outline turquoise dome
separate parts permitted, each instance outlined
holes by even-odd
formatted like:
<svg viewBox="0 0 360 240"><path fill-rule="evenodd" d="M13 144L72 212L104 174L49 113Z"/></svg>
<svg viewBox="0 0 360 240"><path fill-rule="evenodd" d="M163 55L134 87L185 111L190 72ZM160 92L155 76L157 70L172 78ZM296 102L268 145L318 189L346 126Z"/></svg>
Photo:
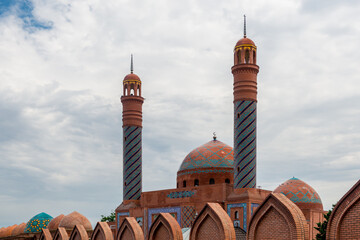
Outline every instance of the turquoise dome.
<svg viewBox="0 0 360 240"><path fill-rule="evenodd" d="M43 212L39 214L38 214L30 219L27 223L24 232L26 233L30 233L41 232L43 228L46 228L48 224L48 223L54 218L49 215Z"/></svg>
<svg viewBox="0 0 360 240"><path fill-rule="evenodd" d="M190 170L202 168L227 168L232 171L233 169L234 161L233 152L233 148L222 142L217 140L213 140L195 149L188 154L183 161L178 171Z"/></svg>

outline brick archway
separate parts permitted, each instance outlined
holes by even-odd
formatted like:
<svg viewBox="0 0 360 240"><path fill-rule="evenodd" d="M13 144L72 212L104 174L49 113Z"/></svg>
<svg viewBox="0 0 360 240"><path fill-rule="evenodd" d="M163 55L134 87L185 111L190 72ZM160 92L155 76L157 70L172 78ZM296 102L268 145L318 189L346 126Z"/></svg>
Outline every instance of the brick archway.
<svg viewBox="0 0 360 240"><path fill-rule="evenodd" d="M69 237L65 228L61 227L58 227L54 235L54 238L52 239L57 240L68 240L69 238Z"/></svg>
<svg viewBox="0 0 360 240"><path fill-rule="evenodd" d="M360 239L360 179L340 200L336 205L331 215L328 223L326 240L345 239L343 240L352 239Z"/></svg>
<svg viewBox="0 0 360 240"><path fill-rule="evenodd" d="M180 226L173 216L172 218L171 213L160 213L159 215L151 226L149 233L149 235L148 240L183 240L182 233Z"/></svg>
<svg viewBox="0 0 360 240"><path fill-rule="evenodd" d="M86 230L83 225L76 224L73 230L72 231L70 236L70 240L89 240L89 238Z"/></svg>
<svg viewBox="0 0 360 240"><path fill-rule="evenodd" d="M271 193L258 208L252 218L251 218L248 230L248 240L257 239L278 239L309 239L309 229L304 215L300 209L290 200L282 194L278 193Z"/></svg>
<svg viewBox="0 0 360 240"><path fill-rule="evenodd" d="M195 220L190 233L190 240L205 240L209 239L224 240L235 240L236 238L235 232L232 221L228 215L222 207L217 203L207 203L205 207L201 211L197 218Z"/></svg>
<svg viewBox="0 0 360 240"><path fill-rule="evenodd" d="M52 237L50 232L49 229L45 228L43 229L42 230L39 240L52 240Z"/></svg>
<svg viewBox="0 0 360 240"><path fill-rule="evenodd" d="M117 235L116 240L144 240L144 235L142 230L140 226L134 217L126 217L122 223L118 231Z"/></svg>
<svg viewBox="0 0 360 240"><path fill-rule="evenodd" d="M113 240L113 237L112 232L109 226L106 222L98 222L96 225L96 226L91 237L91 240Z"/></svg>

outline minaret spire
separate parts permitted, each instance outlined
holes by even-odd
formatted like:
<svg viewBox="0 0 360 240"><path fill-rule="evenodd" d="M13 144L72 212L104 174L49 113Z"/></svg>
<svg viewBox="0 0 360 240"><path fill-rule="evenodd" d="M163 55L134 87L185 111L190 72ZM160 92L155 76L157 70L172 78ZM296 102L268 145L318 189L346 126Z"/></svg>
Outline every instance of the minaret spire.
<svg viewBox="0 0 360 240"><path fill-rule="evenodd" d="M246 38L246 16L244 13L244 38Z"/></svg>
<svg viewBox="0 0 360 240"><path fill-rule="evenodd" d="M131 67L130 65L131 74L133 74L133 54L131 54Z"/></svg>

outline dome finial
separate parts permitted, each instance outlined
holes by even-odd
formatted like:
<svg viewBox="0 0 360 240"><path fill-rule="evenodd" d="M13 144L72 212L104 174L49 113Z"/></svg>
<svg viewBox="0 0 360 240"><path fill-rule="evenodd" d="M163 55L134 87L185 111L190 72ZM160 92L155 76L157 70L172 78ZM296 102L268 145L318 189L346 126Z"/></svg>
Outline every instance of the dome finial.
<svg viewBox="0 0 360 240"><path fill-rule="evenodd" d="M213 132L213 139L215 142L217 138L216 133L217 132Z"/></svg>
<svg viewBox="0 0 360 240"><path fill-rule="evenodd" d="M246 38L246 16L244 13L244 38Z"/></svg>
<svg viewBox="0 0 360 240"><path fill-rule="evenodd" d="M130 65L131 74L133 74L133 54L131 54L131 67Z"/></svg>

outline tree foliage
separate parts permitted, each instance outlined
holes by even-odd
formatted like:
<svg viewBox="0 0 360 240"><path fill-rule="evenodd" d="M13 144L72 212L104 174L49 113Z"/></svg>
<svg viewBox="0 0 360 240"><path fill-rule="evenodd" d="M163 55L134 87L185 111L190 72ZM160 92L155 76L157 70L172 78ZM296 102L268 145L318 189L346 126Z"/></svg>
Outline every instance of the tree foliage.
<svg viewBox="0 0 360 240"><path fill-rule="evenodd" d="M114 222L116 218L115 217L115 213L114 211L110 213L111 214L107 216L105 215L101 215L101 222Z"/></svg>
<svg viewBox="0 0 360 240"><path fill-rule="evenodd" d="M316 238L316 240L325 240L326 238L326 231L328 222L331 214L335 205L332 206L334 207L325 214L324 215L324 220L321 224L321 222L317 223L317 226L319 227L313 227L320 233L317 233Z"/></svg>

